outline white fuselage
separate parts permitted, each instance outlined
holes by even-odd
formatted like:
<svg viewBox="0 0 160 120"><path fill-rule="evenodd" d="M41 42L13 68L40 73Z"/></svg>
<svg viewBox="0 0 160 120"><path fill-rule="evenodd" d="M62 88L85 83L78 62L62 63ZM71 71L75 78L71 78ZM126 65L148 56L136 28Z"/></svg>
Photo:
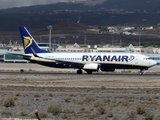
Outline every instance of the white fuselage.
<svg viewBox="0 0 160 120"><path fill-rule="evenodd" d="M33 60L43 62L55 62L60 61L78 64L91 64L89 63L96 64L108 64L113 66L114 65L116 69L116 65L121 65L121 68L123 68L123 64L125 66L135 66L144 67L148 68L153 66L157 63L154 61L149 59L148 56L143 55L139 54L127 53L100 53L95 52L91 53L42 53L36 54L41 57L43 58L39 58L35 57L31 54L32 55L31 60Z"/></svg>

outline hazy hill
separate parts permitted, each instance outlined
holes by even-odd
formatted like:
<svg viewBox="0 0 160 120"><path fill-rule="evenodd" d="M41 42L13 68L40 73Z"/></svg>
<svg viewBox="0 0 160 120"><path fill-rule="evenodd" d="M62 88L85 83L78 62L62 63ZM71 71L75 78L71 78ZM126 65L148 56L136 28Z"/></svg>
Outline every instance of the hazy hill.
<svg viewBox="0 0 160 120"><path fill-rule="evenodd" d="M89 1L80 3L61 3L46 5L40 5L27 7L13 8L0 10L0 31L17 31L19 26L23 25L30 29L42 29L46 28L46 26L50 25L54 25L60 22L68 22L75 23L80 20L80 23L87 25L94 26L104 26L119 25L123 25L127 23L129 25L157 25L159 22L160 6L159 8L160 0L91 0L93 1Z"/></svg>
<svg viewBox="0 0 160 120"><path fill-rule="evenodd" d="M94 10L107 9L105 10L112 9L121 9L129 11L138 11L155 12L159 12L160 10L160 5L159 7L160 1L160 0L90 0L89 2L75 3L59 3L47 5L42 5L26 7L17 8L3 9L5 10L1 10L6 13L24 13L28 12L32 13L45 11L46 12L52 12L54 10ZM96 4L93 4L94 3Z"/></svg>

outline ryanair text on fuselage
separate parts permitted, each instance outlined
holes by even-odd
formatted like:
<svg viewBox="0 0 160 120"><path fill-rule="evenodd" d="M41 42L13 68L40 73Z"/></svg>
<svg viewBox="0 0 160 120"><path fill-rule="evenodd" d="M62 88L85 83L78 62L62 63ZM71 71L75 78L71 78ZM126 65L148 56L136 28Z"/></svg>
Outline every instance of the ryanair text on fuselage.
<svg viewBox="0 0 160 120"><path fill-rule="evenodd" d="M108 55L109 56L105 55L101 56L102 55L83 55L82 57L82 61L107 61L112 62L110 61L123 62L128 62L133 60L136 58L132 55L129 56L125 55L118 55L120 56L112 55L114 56Z"/></svg>

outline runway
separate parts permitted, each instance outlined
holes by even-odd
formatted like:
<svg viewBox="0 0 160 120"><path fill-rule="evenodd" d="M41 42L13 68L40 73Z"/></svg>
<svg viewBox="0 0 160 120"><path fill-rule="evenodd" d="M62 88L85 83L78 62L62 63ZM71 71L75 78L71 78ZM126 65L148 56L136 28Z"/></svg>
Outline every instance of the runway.
<svg viewBox="0 0 160 120"><path fill-rule="evenodd" d="M77 77L77 79L81 79L82 76L84 80L85 79L87 78L92 79L105 79L110 78L115 79L119 78L120 79L126 79L126 78L131 80L136 79L140 79L138 80L145 79L160 79L160 74L159 69L160 71L160 66L158 66L158 65L151 68L142 75L139 75L139 70L116 70L116 72L95 72L92 74L86 74L86 72L83 72L83 74L76 74L76 70L72 69L63 69L53 68L42 66L37 64L27 63L0 63L0 76L7 76L11 78L13 76L21 76L25 77L32 76L40 76L51 77L58 76L63 78L66 77Z"/></svg>
<svg viewBox="0 0 160 120"><path fill-rule="evenodd" d="M18 86L23 86L25 85L30 86L34 86L35 84L40 86L61 87L74 87L83 88L87 87L92 88L98 88L102 86L106 86L108 88L128 88L128 87L132 88L136 88L140 87L145 88L155 88L160 87L160 74L159 70L160 66L156 66L152 68L147 71L142 75L139 75L139 74L138 70L116 70L116 72L95 72L92 74L86 74L86 71L82 74L76 74L76 70L72 69L65 69L51 68L35 64L29 63L0 63L0 78L2 82L0 85L4 85L13 86ZM10 82L5 83L4 79L6 79L10 81ZM20 84L19 85L19 81L24 81ZM32 83L28 82L32 80ZM49 84L51 83L56 83L54 84ZM38 83L40 82L41 84Z"/></svg>
<svg viewBox="0 0 160 120"><path fill-rule="evenodd" d="M127 76L128 77L133 77L137 76L142 77L154 77L152 76L156 77L160 77L160 74L156 73L148 73L141 75L137 73L139 72L135 73L115 73L117 72L113 73L97 73L89 74L85 73L81 74L72 73L68 72L70 73L58 72L41 72L43 71L39 72L35 71L27 72L13 71L15 72L7 71L2 71L1 70L0 75L6 75L10 76L13 75L26 76L33 75L38 76L36 75L51 76L58 76L56 75L61 76L82 76L91 77L95 77L97 76L102 78L106 78L108 76L114 77L115 76L123 77Z"/></svg>
<svg viewBox="0 0 160 120"><path fill-rule="evenodd" d="M1 71L0 74L0 86L7 86L14 87L18 86L29 87L56 87L73 88L71 87L78 88L99 88L103 86L107 88L135 88L133 89L142 88L160 88L160 74L148 74L140 75L137 73L103 73L85 74L87 73L81 74L72 73L56 72L52 72L46 71L48 72L38 71L29 71L31 72L26 71L22 72L18 71L10 72L12 71Z"/></svg>

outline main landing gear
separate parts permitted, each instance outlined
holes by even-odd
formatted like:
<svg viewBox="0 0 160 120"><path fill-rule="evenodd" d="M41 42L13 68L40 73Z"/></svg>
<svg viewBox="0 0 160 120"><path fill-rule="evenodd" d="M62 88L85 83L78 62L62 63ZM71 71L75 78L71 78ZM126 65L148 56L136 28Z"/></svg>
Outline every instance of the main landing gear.
<svg viewBox="0 0 160 120"><path fill-rule="evenodd" d="M82 70L80 68L78 71L77 69L77 74L82 74Z"/></svg>
<svg viewBox="0 0 160 120"><path fill-rule="evenodd" d="M142 71L141 70L139 74L142 75L145 73Z"/></svg>
<svg viewBox="0 0 160 120"><path fill-rule="evenodd" d="M92 74L92 71L87 71L86 70L87 74Z"/></svg>
<svg viewBox="0 0 160 120"><path fill-rule="evenodd" d="M143 75L144 74L144 70L140 70L140 73L138 74Z"/></svg>
<svg viewBox="0 0 160 120"><path fill-rule="evenodd" d="M80 68L78 71L77 69L77 74L82 74L83 72ZM87 71L86 70L87 74L92 74L92 71Z"/></svg>

